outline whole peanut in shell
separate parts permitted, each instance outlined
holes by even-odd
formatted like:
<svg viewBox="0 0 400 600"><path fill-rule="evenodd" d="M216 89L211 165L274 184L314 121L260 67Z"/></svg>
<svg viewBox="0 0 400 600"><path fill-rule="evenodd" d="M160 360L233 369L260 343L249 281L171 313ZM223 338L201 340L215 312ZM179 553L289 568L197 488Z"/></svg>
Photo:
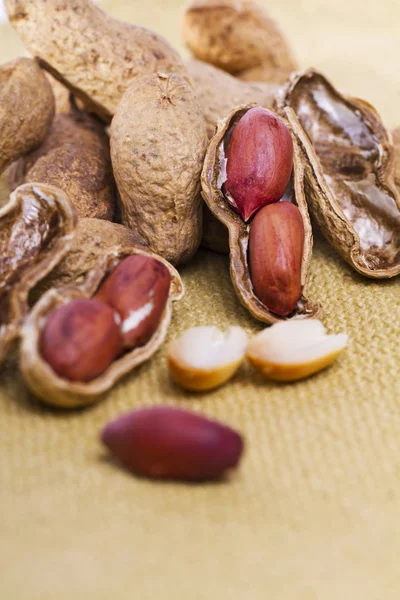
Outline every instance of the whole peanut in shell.
<svg viewBox="0 0 400 600"><path fill-rule="evenodd" d="M29 58L18 58L0 67L0 175L6 167L25 153L30 151L41 143L45 137L50 126L54 115L54 100L51 86L37 63Z"/></svg>
<svg viewBox="0 0 400 600"><path fill-rule="evenodd" d="M95 299L111 306L119 315L121 319L120 327L125 348L132 348L146 343L157 329L167 302L170 287L171 277L168 268L160 261L144 255L136 255L125 258L104 281L96 294Z"/></svg>
<svg viewBox="0 0 400 600"><path fill-rule="evenodd" d="M72 381L88 382L102 374L122 350L122 339L114 311L108 306L95 300L82 298L70 302L56 309L48 317L40 337L40 351L43 358L60 377Z"/></svg>
<svg viewBox="0 0 400 600"><path fill-rule="evenodd" d="M200 195L200 175L207 144L206 125L198 102L192 88L179 76L158 74L144 77L135 81L124 95L119 105L111 125L111 154L114 174L120 196L122 220L126 226L137 229L152 251L174 264L185 262L194 254L201 240L202 228L202 205Z"/></svg>
<svg viewBox="0 0 400 600"><path fill-rule="evenodd" d="M226 470L237 466L243 450L243 441L240 435L229 427L192 412L165 406L159 406L151 408L142 409L123 416L107 425L102 431L101 439L115 457L126 467L135 473L154 478L170 478L190 480L206 480L219 478Z"/></svg>
<svg viewBox="0 0 400 600"><path fill-rule="evenodd" d="M320 306L309 298L307 288L313 241L311 225L306 202L306 184L305 173L309 166L304 158L302 147L292 129L291 124L284 114L279 117L290 131L293 145L293 160L290 180L279 203L270 204L260 209L248 225L234 209L224 193L223 184L226 179L226 151L235 128L239 126L244 116L256 106L251 104L234 108L226 119L219 121L216 133L210 143L207 151L202 174L202 195L212 214L227 228L229 236L230 274L235 293L240 301L255 318L270 324L289 318L301 318L308 319L317 318L321 310ZM284 275L283 282L288 281L280 261L280 252L284 264L288 257L285 253L289 252L290 258L291 229L284 220L278 228L283 230L280 235L278 230L274 240L269 240L269 236L260 235L260 240L249 249L249 238L254 224L261 214L269 208L288 203L292 204L295 211L297 210L302 222L303 244L298 247L295 255L297 268L289 273L295 275L295 286L298 303L290 311L286 312L295 294L289 285L288 290L289 301L282 295L280 301L282 305L281 309L270 301L268 291L268 279L271 274L271 256L277 260L272 274L277 281ZM264 162L260 161L260 168L263 173L265 166ZM300 280L300 289L297 296L297 284ZM255 145L251 141L250 148ZM276 166L275 158L272 165ZM270 234L274 233L271 227ZM265 256L268 251L270 256Z"/></svg>
<svg viewBox="0 0 400 600"><path fill-rule="evenodd" d="M95 4L89 0L53 0L49 2L33 0L6 0L5 7L10 21L22 39L26 47L32 55L39 59L41 65L62 82L94 112L107 121L111 119L123 94L135 78L154 72L178 73L186 77L186 70L180 58L167 41L152 31L113 19L107 15Z"/></svg>
<svg viewBox="0 0 400 600"><path fill-rule="evenodd" d="M273 83L251 83L243 82L224 71L202 61L192 59L187 65L190 77L194 85L201 108L207 124L207 131L210 139L214 134L217 120L226 117L233 108L240 105L255 102L265 107L272 105L274 97L280 87Z"/></svg>
<svg viewBox="0 0 400 600"><path fill-rule="evenodd" d="M264 69L269 71L269 79L259 79L263 81L282 82L282 73L286 78L296 67L289 45L280 30L260 5L251 0L189 0L186 6L183 24L183 33L186 44L195 57L236 75L262 65Z"/></svg>
<svg viewBox="0 0 400 600"><path fill-rule="evenodd" d="M57 114L42 144L15 162L10 168L8 174L9 187L11 191L23 183L37 182L55 185L67 192L77 211L78 216L112 220L115 214L116 204L116 192L111 163L109 147L109 140L102 123L75 108L70 114Z"/></svg>

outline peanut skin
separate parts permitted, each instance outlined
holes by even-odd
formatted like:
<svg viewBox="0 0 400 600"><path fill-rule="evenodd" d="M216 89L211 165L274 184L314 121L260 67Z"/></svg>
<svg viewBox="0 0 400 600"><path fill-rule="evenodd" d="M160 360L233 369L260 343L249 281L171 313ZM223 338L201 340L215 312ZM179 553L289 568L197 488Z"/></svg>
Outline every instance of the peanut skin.
<svg viewBox="0 0 400 600"><path fill-rule="evenodd" d="M301 270L304 242L304 226L300 211L294 204L287 202L280 202L265 206L256 215L250 226L249 245L249 261L251 281L256 295L259 299L269 310L278 315L284 317L293 312L301 295Z"/></svg>

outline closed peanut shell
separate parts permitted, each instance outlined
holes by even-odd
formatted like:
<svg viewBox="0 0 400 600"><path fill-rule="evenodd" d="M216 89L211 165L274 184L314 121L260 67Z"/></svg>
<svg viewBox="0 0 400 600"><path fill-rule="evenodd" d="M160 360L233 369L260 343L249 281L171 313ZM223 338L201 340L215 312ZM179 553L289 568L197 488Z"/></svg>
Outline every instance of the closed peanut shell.
<svg viewBox="0 0 400 600"><path fill-rule="evenodd" d="M296 68L287 42L277 26L257 3L250 0L190 0L186 6L183 24L183 34L185 42L195 57L233 74L239 73L257 66L264 64L272 71L286 70L287 74ZM276 81L272 77L269 81Z"/></svg>
<svg viewBox="0 0 400 600"><path fill-rule="evenodd" d="M44 74L36 62L28 58L19 58L0 66L0 175L6 167L25 153L30 151L41 143L45 137L50 126L54 115L54 100L51 87Z"/></svg>
<svg viewBox="0 0 400 600"><path fill-rule="evenodd" d="M182 283L178 273L172 266L161 258L135 247L127 247L123 249L117 248L95 264L88 265L86 275L82 275L80 285L71 285L59 288L53 288L46 292L35 305L25 322L22 331L20 351L20 367L22 376L30 389L37 397L49 404L66 408L74 408L87 405L103 398L108 390L118 381L137 366L150 358L157 350L165 339L172 313L172 303L182 297L184 292ZM103 281L123 259L136 254L150 256L162 262L171 272L171 285L167 303L157 329L148 342L116 358L105 371L93 380L86 382L71 381L58 375L43 358L40 352L40 338L47 319L53 310L75 299L93 297Z"/></svg>
<svg viewBox="0 0 400 600"><path fill-rule="evenodd" d="M17 31L29 52L39 60L41 65L73 92L76 96L84 101L88 108L107 121L111 119L123 94L134 79L143 75L156 72L177 73L186 76L186 70L178 55L164 39L151 31L113 19L107 15L95 4L89 0L54 0L47 2L32 0L6 0L5 7L11 23Z"/></svg>
<svg viewBox="0 0 400 600"><path fill-rule="evenodd" d="M241 72L235 75L241 81L254 84L255 83L261 84L270 83L270 85L280 85L286 82L289 76L296 68L295 64L284 66L278 68L266 62Z"/></svg>
<svg viewBox="0 0 400 600"><path fill-rule="evenodd" d="M202 192L204 199L214 216L228 229L229 235L230 263L230 274L235 292L239 300L255 318L269 324L286 319L274 313L263 304L256 295L251 281L249 265L249 231L251 224L246 224L238 214L233 211L223 193L222 188L226 175L225 143L232 130L246 112L256 105L250 105L238 107L231 112L226 119L219 121L216 134L211 141L205 159L202 175ZM307 283L312 251L312 231L307 206L305 192L305 160L297 139L294 135L289 122L282 119L289 128L292 134L293 144L293 169L291 179L282 200L294 203L299 209L304 224L304 240L300 274L301 284L301 294L294 311L287 318L317 318L321 310L319 305L307 299Z"/></svg>
<svg viewBox="0 0 400 600"><path fill-rule="evenodd" d="M22 157L10 167L8 175L9 188L12 190L23 183L36 182L56 185L67 192L77 211L78 217L88 217L112 220L115 214L116 202L116 194L109 149L109 139L102 124L88 115L76 109L72 113L56 115L47 136L39 147Z"/></svg>
<svg viewBox="0 0 400 600"><path fill-rule="evenodd" d="M55 187L36 184L25 184L13 192L8 203L0 209L0 362L4 359L14 340L19 337L22 324L29 310L28 296L33 287L52 270L57 263L68 253L77 219L75 211L66 194Z"/></svg>
<svg viewBox="0 0 400 600"><path fill-rule="evenodd" d="M65 86L58 80L48 73L46 73L46 77L50 84L52 89L55 103L55 110L56 114L69 113L73 108L73 100L72 95L69 89Z"/></svg>
<svg viewBox="0 0 400 600"><path fill-rule="evenodd" d="M111 126L111 154L114 174L119 193L123 223L128 227L136 229L152 250L174 264L185 262L194 254L201 240L202 208L200 196L200 175L207 144L206 126L197 100L191 87L178 76L157 74L148 76L135 81L121 100Z"/></svg>
<svg viewBox="0 0 400 600"><path fill-rule="evenodd" d="M224 118L237 106L254 102L262 106L267 107L272 105L274 97L278 90L278 85L271 83L244 83L220 69L199 60L191 60L187 65L207 126L207 131L209 139L213 137L218 119Z"/></svg>
<svg viewBox="0 0 400 600"><path fill-rule="evenodd" d="M387 278L400 274L400 196L395 184L395 149L391 142L391 138L374 108L366 102L344 96L335 89L324 76L312 70L293 76L279 94L276 105L279 112L285 114L301 145L306 161L306 176L309 206L326 238L352 267L363 275L374 278Z"/></svg>

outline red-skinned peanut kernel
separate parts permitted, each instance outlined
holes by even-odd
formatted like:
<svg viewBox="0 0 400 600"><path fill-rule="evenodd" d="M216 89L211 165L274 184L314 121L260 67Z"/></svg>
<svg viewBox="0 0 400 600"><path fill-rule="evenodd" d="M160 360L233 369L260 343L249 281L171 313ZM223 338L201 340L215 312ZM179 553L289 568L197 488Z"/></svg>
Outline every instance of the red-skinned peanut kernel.
<svg viewBox="0 0 400 600"><path fill-rule="evenodd" d="M124 259L105 280L94 298L111 306L121 317L121 329L125 348L133 348L146 343L152 336L158 327L168 299L171 277L168 268L160 261L151 257L142 255L135 255Z"/></svg>
<svg viewBox="0 0 400 600"><path fill-rule="evenodd" d="M96 300L82 298L74 300L55 309L48 317L40 336L40 352L43 358L60 377L73 381L89 382L102 374L122 350L122 340L120 330L117 323L118 317L111 308Z"/></svg>
<svg viewBox="0 0 400 600"><path fill-rule="evenodd" d="M272 112L259 106L247 111L234 128L226 149L226 172L227 178L223 186L223 191L228 201L239 213L246 223L257 210L268 204L279 201L283 196L290 179L293 163L293 144L291 134L284 122Z"/></svg>
<svg viewBox="0 0 400 600"><path fill-rule="evenodd" d="M297 206L288 202L281 202L263 207L256 215L250 225L249 244L249 257L250 275L255 294L264 305L272 312L280 316L286 316L293 312L301 295L301 269L305 234L302 216Z"/></svg>
<svg viewBox="0 0 400 600"><path fill-rule="evenodd" d="M153 478L166 478L192 480L207 480L219 478L226 470L237 466L243 450L243 441L240 435L229 427L192 412L165 406L158 406L138 410L123 416L107 425L102 431L101 439L115 457L127 468L137 474Z"/></svg>

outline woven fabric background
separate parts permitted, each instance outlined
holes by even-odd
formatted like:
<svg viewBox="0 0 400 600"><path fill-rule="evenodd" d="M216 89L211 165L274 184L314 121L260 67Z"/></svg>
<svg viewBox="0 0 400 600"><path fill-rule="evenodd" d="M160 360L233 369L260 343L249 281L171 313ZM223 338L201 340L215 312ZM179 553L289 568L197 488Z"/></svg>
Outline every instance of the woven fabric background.
<svg viewBox="0 0 400 600"><path fill-rule="evenodd" d="M245 366L232 383L214 392L196 396L183 392L170 381L166 367L165 348L114 388L105 402L86 410L67 413L45 408L28 393L18 374L17 364L11 357L0 373L0 599L5 600L159 600L245 600L398 600L400 593L398 558L400 554L400 279L377 283L358 277L317 235L312 267L310 296L324 304L324 322L331 331L348 331L350 338L349 348L337 364L314 378L292 385L268 384ZM324 71L339 88L375 103L389 127L400 121L400 5L398 0L322 0L281 0L267 7L292 41L302 67L314 66ZM244 433L248 445L240 470L225 483L191 486L174 483L155 483L133 477L109 462L98 441L98 430L110 419L132 408L162 402L194 409L232 424ZM229 281L227 259L202 251L182 272L187 294L175 309L169 340L190 326L202 324L241 324L250 334L261 329L237 303ZM124 1L110 0L102 3L111 14L159 30L179 49L179 0ZM6 24L0 27L0 58L5 61L21 52L20 41ZM1 200L7 196L3 178Z"/></svg>

